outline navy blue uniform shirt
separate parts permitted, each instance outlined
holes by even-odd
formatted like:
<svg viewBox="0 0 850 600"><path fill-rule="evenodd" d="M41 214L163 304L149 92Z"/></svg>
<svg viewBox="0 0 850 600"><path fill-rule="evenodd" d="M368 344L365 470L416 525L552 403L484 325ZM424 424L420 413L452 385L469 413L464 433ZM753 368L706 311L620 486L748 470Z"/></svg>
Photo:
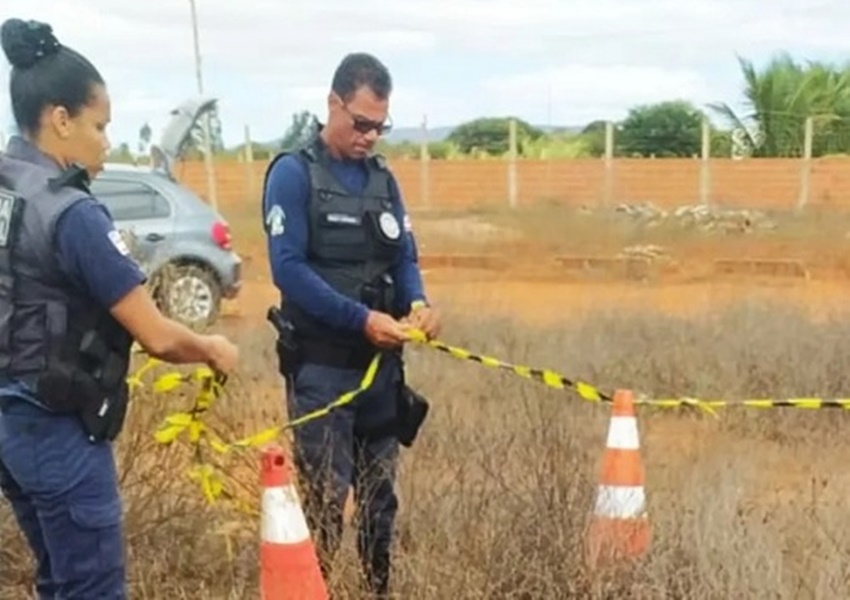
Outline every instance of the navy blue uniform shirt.
<svg viewBox="0 0 850 600"><path fill-rule="evenodd" d="M276 162L269 173L263 199L263 215L268 215L271 208L276 206L283 210L283 233L267 231L268 250L274 284L285 294L287 299L315 318L336 329L358 331L363 330L368 313L366 306L337 292L309 267L306 260L309 216L308 209L311 194L309 173L307 167L296 154L283 156ZM418 264L416 244L396 180L391 176L390 191L393 197L394 213L399 223L403 223L402 258L392 273L397 285L400 305L406 309L416 300L427 301ZM367 166L360 160L335 160L329 157L331 171L346 190L353 194L362 193L368 181Z"/></svg>

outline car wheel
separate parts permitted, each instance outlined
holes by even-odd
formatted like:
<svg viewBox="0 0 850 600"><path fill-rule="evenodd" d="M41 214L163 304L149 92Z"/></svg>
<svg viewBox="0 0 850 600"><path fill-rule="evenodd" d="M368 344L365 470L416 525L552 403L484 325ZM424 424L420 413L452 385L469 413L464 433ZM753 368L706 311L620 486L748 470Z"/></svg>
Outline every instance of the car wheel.
<svg viewBox="0 0 850 600"><path fill-rule="evenodd" d="M157 300L164 314L194 329L201 329L211 325L218 319L221 302L221 289L215 277L208 269L195 265L169 265L159 277L157 284Z"/></svg>

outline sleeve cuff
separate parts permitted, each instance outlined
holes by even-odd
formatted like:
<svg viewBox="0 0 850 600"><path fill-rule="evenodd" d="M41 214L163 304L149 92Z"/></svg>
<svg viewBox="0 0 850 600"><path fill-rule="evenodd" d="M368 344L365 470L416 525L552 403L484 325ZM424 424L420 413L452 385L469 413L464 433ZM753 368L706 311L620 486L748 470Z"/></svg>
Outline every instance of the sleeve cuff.
<svg viewBox="0 0 850 600"><path fill-rule="evenodd" d="M365 329L365 328L369 313L369 309L364 305L360 304L362 305L358 305L358 310L355 317L355 328L357 331L361 331Z"/></svg>

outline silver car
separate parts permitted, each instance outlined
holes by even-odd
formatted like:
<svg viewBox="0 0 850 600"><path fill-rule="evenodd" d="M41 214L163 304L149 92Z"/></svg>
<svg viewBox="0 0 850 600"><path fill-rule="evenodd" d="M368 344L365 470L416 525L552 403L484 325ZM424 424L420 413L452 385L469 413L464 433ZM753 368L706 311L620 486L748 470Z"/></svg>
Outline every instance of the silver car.
<svg viewBox="0 0 850 600"><path fill-rule="evenodd" d="M202 329L214 323L220 314L222 300L236 298L242 282L241 259L232 247L229 226L225 219L188 188L179 184L171 174L170 164L179 156L198 117L211 106L210 101L190 101L175 110L159 148L154 149L155 163L153 167L138 167L120 164L108 164L91 184L93 195L108 208L117 226L125 235L132 254L148 275L150 288L161 310L191 327Z"/></svg>

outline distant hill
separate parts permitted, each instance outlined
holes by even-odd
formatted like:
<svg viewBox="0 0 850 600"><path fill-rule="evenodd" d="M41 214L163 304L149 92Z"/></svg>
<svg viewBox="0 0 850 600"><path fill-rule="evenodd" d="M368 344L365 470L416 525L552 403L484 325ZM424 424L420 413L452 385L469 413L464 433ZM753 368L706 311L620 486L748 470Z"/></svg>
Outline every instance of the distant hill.
<svg viewBox="0 0 850 600"><path fill-rule="evenodd" d="M400 127L391 131L384 139L390 143L398 143L403 141L416 142L420 142L422 135L421 128L413 127ZM429 141L434 142L443 141L449 136L456 126L442 126L428 129L428 137ZM578 133L582 130L584 126L559 126L533 125L537 128L547 133L560 132Z"/></svg>
<svg viewBox="0 0 850 600"><path fill-rule="evenodd" d="M422 130L418 127L399 127L390 131L390 133L384 136L384 140L390 143L398 143L403 141L414 142L420 142L422 137ZM444 126L440 127L429 128L427 134L430 142L443 141L455 128L455 126Z"/></svg>

